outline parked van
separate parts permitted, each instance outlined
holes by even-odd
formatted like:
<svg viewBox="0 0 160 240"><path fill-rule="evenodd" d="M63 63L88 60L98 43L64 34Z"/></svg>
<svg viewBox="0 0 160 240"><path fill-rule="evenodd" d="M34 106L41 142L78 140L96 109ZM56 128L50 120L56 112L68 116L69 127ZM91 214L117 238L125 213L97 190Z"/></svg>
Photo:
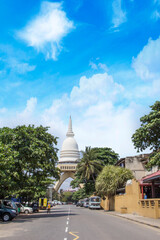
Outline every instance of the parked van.
<svg viewBox="0 0 160 240"><path fill-rule="evenodd" d="M39 198L39 208L42 209L46 209L48 204L48 202L47 198Z"/></svg>
<svg viewBox="0 0 160 240"><path fill-rule="evenodd" d="M98 196L93 196L95 197L90 197L89 200L89 209L99 209L102 207L100 206L101 198Z"/></svg>
<svg viewBox="0 0 160 240"><path fill-rule="evenodd" d="M0 200L0 218L4 221L6 222L7 221L11 220L16 217L17 213L17 208L14 202L9 200Z"/></svg>
<svg viewBox="0 0 160 240"><path fill-rule="evenodd" d="M85 198L84 201L83 207L84 206L86 208L90 207L89 206L89 198Z"/></svg>

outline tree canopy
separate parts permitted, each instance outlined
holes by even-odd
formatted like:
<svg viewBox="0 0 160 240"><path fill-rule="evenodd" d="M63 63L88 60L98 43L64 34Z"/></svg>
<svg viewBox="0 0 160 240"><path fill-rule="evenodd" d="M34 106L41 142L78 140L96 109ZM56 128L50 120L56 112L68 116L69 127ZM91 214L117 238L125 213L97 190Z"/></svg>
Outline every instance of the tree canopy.
<svg viewBox="0 0 160 240"><path fill-rule="evenodd" d="M85 152L83 152L83 157L77 167L77 173L80 177L80 178L85 180L86 181L90 179L92 179L95 183L95 178L102 169L102 165L101 162L96 159L96 154L92 151L91 147L86 147Z"/></svg>
<svg viewBox="0 0 160 240"><path fill-rule="evenodd" d="M105 166L102 171L99 175L96 180L96 186L95 184L97 194L101 196L106 196L110 197L114 195L115 195L117 189L120 188L124 187L127 180L134 178L132 172L128 169L127 169L120 167L108 165L109 166Z"/></svg>
<svg viewBox="0 0 160 240"><path fill-rule="evenodd" d="M69 191L65 192L64 191L61 199L62 202L72 202L72 197L73 193Z"/></svg>
<svg viewBox="0 0 160 240"><path fill-rule="evenodd" d="M119 157L117 153L116 153L110 148L104 147L106 148L96 148L86 147L85 152L82 152L83 156L80 162L77 166L77 170L75 175L75 179L71 182L71 184L73 188L77 187L81 184L83 184L83 191L79 189L80 197L80 198L87 197L95 192L95 182L98 175L101 171L104 166L113 164L112 165L116 163Z"/></svg>
<svg viewBox="0 0 160 240"><path fill-rule="evenodd" d="M86 194L85 188L80 188L80 189L73 193L72 198L73 201L80 201L78 200L83 199L87 197L88 196L90 196Z"/></svg>
<svg viewBox="0 0 160 240"><path fill-rule="evenodd" d="M97 148L92 148L91 150L95 155L96 159L100 161L101 162L103 166L109 165L113 165L118 161L119 157L120 156L116 153L110 148L106 147L102 148L101 146L101 148L95 147Z"/></svg>
<svg viewBox="0 0 160 240"><path fill-rule="evenodd" d="M141 151L142 151L148 148L153 151L153 154L151 154L150 159L148 166L153 167L151 166L156 166L160 167L160 101L156 101L150 108L151 108L151 112L147 115L144 116L140 118L141 123L141 127L138 129L136 131L133 135L132 138L133 143L138 152Z"/></svg>
<svg viewBox="0 0 160 240"><path fill-rule="evenodd" d="M58 177L59 170L55 167L58 160L57 155L57 148L55 147L57 143L57 138L48 133L48 127L36 127L30 125L28 126L18 126L13 129L6 127L0 129L0 171L1 197L8 197L14 195L21 197L28 200L33 199L44 196L46 194L46 190L49 185L53 183L53 179Z"/></svg>

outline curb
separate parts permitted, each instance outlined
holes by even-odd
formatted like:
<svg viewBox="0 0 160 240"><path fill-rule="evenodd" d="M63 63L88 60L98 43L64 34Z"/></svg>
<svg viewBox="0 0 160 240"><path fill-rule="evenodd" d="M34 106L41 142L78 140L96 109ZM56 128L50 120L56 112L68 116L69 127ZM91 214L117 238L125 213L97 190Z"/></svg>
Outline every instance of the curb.
<svg viewBox="0 0 160 240"><path fill-rule="evenodd" d="M155 225L151 224L141 221L129 218L124 216L123 218L123 216L110 213L107 215L110 215L118 217L129 220L135 222L145 225L159 229L160 229L160 226ZM106 210L105 212L107 212Z"/></svg>

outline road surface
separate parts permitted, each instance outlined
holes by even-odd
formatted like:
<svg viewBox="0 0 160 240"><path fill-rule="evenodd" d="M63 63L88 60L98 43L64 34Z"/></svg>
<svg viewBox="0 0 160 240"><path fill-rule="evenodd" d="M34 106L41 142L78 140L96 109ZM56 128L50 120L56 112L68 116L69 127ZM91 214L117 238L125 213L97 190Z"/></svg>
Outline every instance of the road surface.
<svg viewBox="0 0 160 240"><path fill-rule="evenodd" d="M149 240L160 240L160 230L140 224L124 219L106 214L103 210L91 210L78 207L71 205L63 205L54 207L48 215L46 211L29 215L24 215L19 216L11 222L4 223L0 221L0 240L74 240L78 239L83 240Z"/></svg>

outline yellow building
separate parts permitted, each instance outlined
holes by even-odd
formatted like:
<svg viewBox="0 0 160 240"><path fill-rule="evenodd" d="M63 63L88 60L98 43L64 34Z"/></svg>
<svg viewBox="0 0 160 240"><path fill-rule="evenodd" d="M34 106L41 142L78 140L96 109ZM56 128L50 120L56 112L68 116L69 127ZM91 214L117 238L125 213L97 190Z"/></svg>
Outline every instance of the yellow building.
<svg viewBox="0 0 160 240"><path fill-rule="evenodd" d="M143 199L143 192L141 191L142 187L142 183L141 182L134 179L133 179L126 185L125 190L125 194L123 194L115 195L113 198L109 199L106 196L106 199L101 201L101 205L104 210L114 210L121 213L126 213L137 214L145 217L156 218L160 218L160 198L155 198ZM156 180L159 182L160 172L158 170L159 174ZM151 178L148 178L148 181L151 181Z"/></svg>

